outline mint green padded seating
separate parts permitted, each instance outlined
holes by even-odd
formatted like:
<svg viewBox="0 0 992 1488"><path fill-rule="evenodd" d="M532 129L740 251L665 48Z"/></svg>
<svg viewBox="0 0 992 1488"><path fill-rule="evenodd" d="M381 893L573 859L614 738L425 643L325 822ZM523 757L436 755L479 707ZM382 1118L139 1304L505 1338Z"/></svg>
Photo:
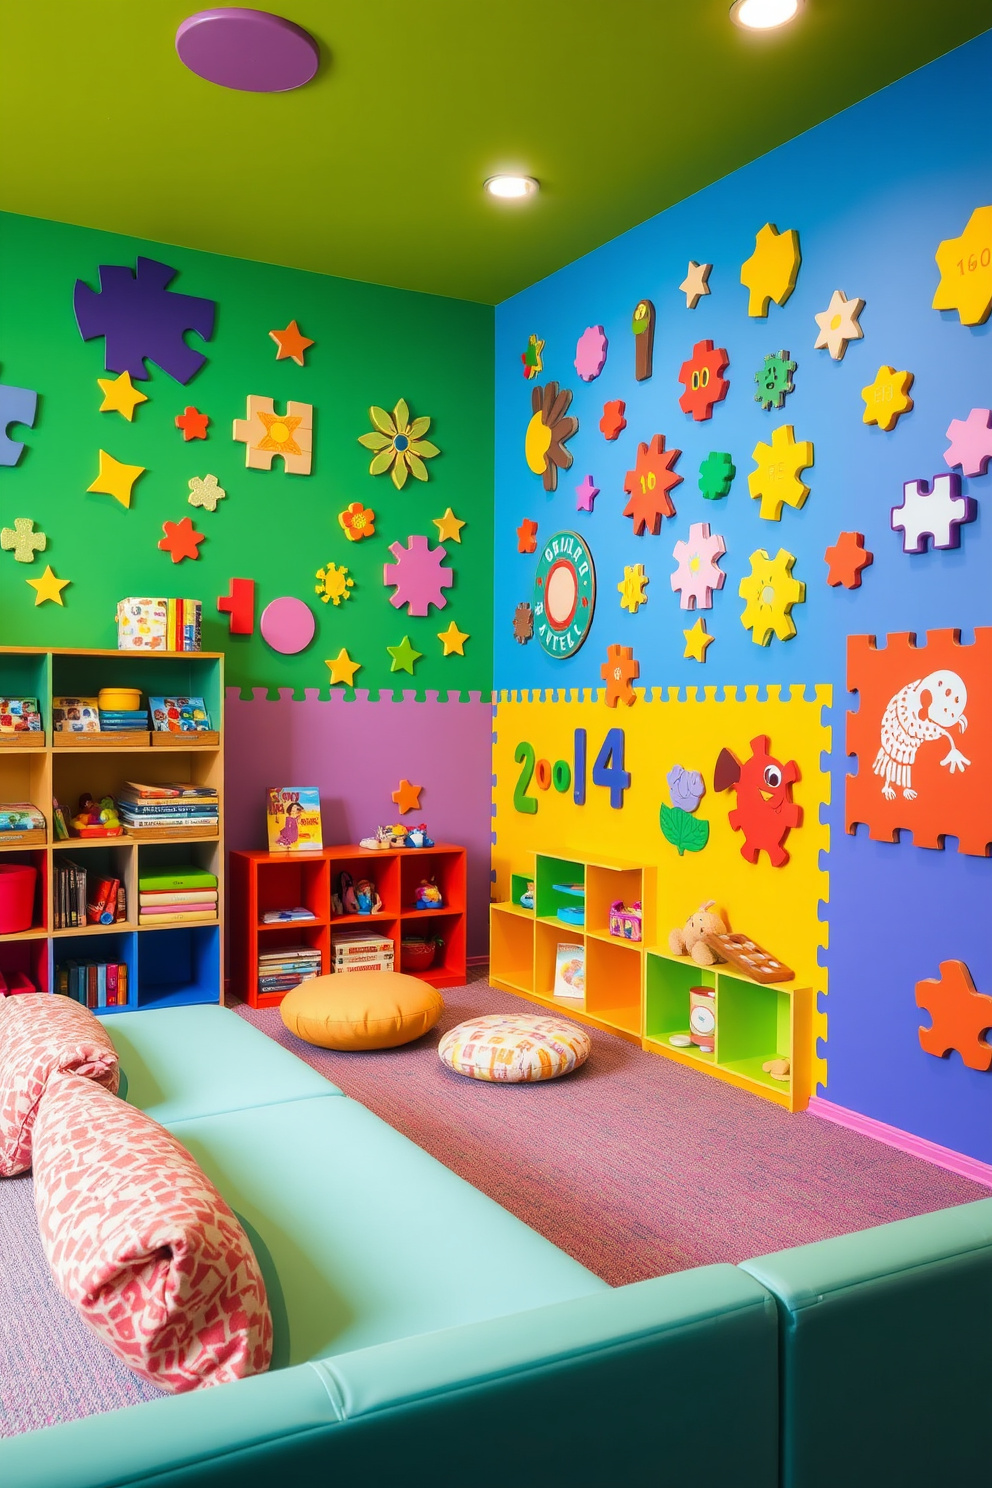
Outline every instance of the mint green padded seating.
<svg viewBox="0 0 992 1488"><path fill-rule="evenodd" d="M783 1488L970 1488L992 1483L992 1198L751 1260L742 1266L777 1297L782 1335Z"/></svg>

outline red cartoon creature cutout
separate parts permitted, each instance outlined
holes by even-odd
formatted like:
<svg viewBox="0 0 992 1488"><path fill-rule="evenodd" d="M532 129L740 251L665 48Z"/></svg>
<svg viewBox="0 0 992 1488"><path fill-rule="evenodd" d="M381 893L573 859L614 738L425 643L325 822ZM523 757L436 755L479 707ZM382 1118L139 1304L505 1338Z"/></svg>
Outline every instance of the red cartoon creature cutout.
<svg viewBox="0 0 992 1488"><path fill-rule="evenodd" d="M741 854L747 862L756 865L761 849L767 853L773 867L782 867L790 860L783 843L790 830L802 824L802 808L792 801L792 785L800 779L799 767L795 761L783 763L771 755L769 736L757 736L750 741L751 757L741 763L729 748L721 750L714 772L714 790L719 791L734 788L738 804L728 817L732 830L744 832Z"/></svg>

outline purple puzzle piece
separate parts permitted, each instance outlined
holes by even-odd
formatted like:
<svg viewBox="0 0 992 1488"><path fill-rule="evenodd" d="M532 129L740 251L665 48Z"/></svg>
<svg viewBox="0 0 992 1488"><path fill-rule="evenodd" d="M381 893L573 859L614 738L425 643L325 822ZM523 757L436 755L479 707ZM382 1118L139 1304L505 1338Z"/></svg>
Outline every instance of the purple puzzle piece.
<svg viewBox="0 0 992 1488"><path fill-rule="evenodd" d="M178 271L152 259L137 257L136 274L124 265L101 265L99 269L101 289L98 293L82 280L76 280L72 304L82 339L105 336L105 369L120 373L128 371L133 379L146 380L149 375L144 358L154 362L178 382L187 384L206 362L206 357L185 344L184 333L193 329L205 340L210 340L214 327L216 306L213 300L170 292L167 287Z"/></svg>
<svg viewBox="0 0 992 1488"><path fill-rule="evenodd" d="M34 425L37 403L37 392L23 388L0 384L0 466L15 466L24 450L24 442L12 440L7 435L8 426L17 422L30 428Z"/></svg>
<svg viewBox="0 0 992 1488"><path fill-rule="evenodd" d="M934 549L953 549L960 545L960 526L974 521L977 514L977 502L969 496L961 497L961 478L956 474L934 475L929 488L925 481L918 480L903 483L903 505L891 508L890 523L892 530L903 532L903 552L920 555L928 551L928 537Z"/></svg>

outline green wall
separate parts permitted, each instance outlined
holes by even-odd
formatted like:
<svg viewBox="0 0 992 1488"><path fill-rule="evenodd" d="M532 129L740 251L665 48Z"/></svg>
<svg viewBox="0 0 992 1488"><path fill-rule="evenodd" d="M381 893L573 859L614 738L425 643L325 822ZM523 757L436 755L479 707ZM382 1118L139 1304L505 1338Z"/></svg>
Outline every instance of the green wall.
<svg viewBox="0 0 992 1488"><path fill-rule="evenodd" d="M357 688L463 691L491 688L492 619L493 313L488 307L207 254L30 218L0 214L0 382L38 390L39 407L34 430L10 429L27 446L16 468L0 467L0 527L27 516L48 536L48 548L29 566L0 551L0 641L6 645L115 646L115 602L126 595L188 596L204 601L204 649L226 649L229 684L328 690L326 658L344 648L364 665L354 681ZM205 345L193 332L188 340L209 359L186 387L153 366L132 424L115 412L101 413L97 377L106 377L103 338L83 343L74 321L71 292L78 277L98 288L99 263L134 265L137 254L157 258L180 271L170 288L217 301L215 336ZM446 543L454 580L445 609L417 619L392 606L381 578L389 544L418 532L438 541L433 522L449 505L465 522L461 544ZM314 461L310 477L247 469L244 445L232 441L232 420L245 417L249 393L314 405ZM372 477L358 435L371 431L367 408L374 403L391 409L400 397L433 420L428 437L441 448L426 485L411 479L398 493L388 476ZM257 618L266 603L284 594L306 599L317 616L317 636L302 654L287 657L271 650L258 633ZM256 631L251 637L231 637L215 603L234 576L256 580ZM88 494L101 447L120 461L145 466L127 510L107 494ZM164 523L188 516L206 537L199 560L176 564L156 546ZM315 574L328 560L347 567L356 584L349 600L337 608L318 599ZM304 369L277 356L268 332L295 319L313 341ZM337 521L338 512L357 499L377 512L375 538L349 543ZM63 605L38 605L26 579L40 577L46 562L71 583ZM188 480L214 473L227 494L214 513L188 506ZM185 443L173 420L190 403L211 417L207 440ZM413 675L391 672L387 647L406 635L423 655ZM464 656L444 656L437 634L453 619L469 635Z"/></svg>

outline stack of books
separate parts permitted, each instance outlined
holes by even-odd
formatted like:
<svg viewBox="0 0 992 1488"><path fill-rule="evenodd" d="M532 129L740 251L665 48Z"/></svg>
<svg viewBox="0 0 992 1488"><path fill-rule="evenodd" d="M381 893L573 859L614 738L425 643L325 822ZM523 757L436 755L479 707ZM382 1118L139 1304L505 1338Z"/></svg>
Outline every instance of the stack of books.
<svg viewBox="0 0 992 1488"><path fill-rule="evenodd" d="M201 650L202 602L194 599L130 597L117 602L118 649L192 652Z"/></svg>
<svg viewBox="0 0 992 1488"><path fill-rule="evenodd" d="M141 709L132 711L118 710L105 710L101 708L99 712L99 728L101 732L124 733L139 731L149 732L149 719L147 709Z"/></svg>
<svg viewBox="0 0 992 1488"><path fill-rule="evenodd" d="M147 841L196 836L214 836L219 832L219 803L216 789L182 782L154 785L128 781L118 793L117 802L120 819L130 835Z"/></svg>
<svg viewBox="0 0 992 1488"><path fill-rule="evenodd" d="M201 650L202 604L200 600L181 598L167 599L166 632L167 650L193 652Z"/></svg>
<svg viewBox="0 0 992 1488"><path fill-rule="evenodd" d="M358 971L392 971L394 967L394 945L390 938L358 930L351 932L342 931L332 936L332 968L335 973Z"/></svg>
<svg viewBox="0 0 992 1488"><path fill-rule="evenodd" d="M147 869L139 875L139 925L163 925L216 922L218 913L217 875L191 864L181 864Z"/></svg>
<svg viewBox="0 0 992 1488"><path fill-rule="evenodd" d="M127 967L125 963L69 960L55 965L55 992L73 999L90 1009L127 1005L128 997Z"/></svg>
<svg viewBox="0 0 992 1488"><path fill-rule="evenodd" d="M290 990L301 982L321 975L321 954L319 950L305 945L294 945L260 952L258 960L258 994L283 993Z"/></svg>

